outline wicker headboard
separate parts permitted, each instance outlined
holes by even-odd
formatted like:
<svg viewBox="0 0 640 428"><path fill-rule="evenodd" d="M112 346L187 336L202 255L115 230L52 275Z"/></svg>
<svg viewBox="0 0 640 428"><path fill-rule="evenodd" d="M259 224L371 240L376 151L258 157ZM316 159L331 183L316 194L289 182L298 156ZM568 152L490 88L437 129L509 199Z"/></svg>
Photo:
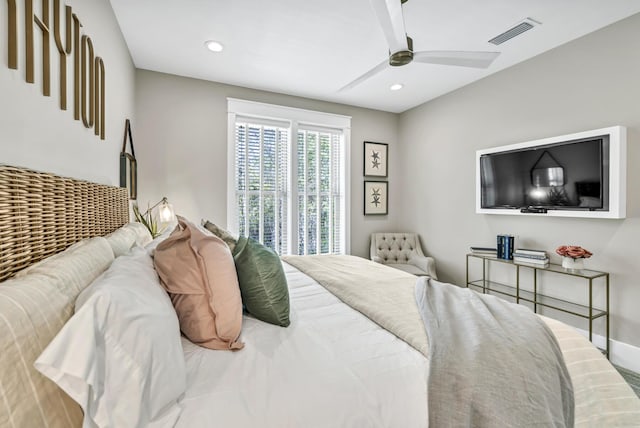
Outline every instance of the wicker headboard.
<svg viewBox="0 0 640 428"><path fill-rule="evenodd" d="M127 189L97 184L16 167L0 165L0 281L11 277L18 271L53 254L61 251L81 239L105 235L117 229L129 221L129 209Z"/></svg>

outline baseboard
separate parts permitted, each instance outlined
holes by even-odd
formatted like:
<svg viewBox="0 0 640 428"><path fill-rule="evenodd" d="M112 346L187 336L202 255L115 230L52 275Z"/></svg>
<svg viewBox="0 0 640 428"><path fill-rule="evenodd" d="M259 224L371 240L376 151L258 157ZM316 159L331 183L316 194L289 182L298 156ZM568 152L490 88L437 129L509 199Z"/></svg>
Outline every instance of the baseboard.
<svg viewBox="0 0 640 428"><path fill-rule="evenodd" d="M640 373L640 348L626 343L610 339L610 361L614 364L636 373ZM605 349L606 340L604 336L593 334L593 344L602 349ZM579 333L588 338L588 331L580 329L576 329Z"/></svg>

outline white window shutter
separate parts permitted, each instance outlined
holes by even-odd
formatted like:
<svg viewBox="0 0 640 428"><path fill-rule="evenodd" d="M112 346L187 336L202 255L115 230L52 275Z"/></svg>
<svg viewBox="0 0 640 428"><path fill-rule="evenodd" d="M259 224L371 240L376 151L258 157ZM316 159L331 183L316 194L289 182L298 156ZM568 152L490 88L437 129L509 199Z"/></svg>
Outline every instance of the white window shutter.
<svg viewBox="0 0 640 428"><path fill-rule="evenodd" d="M346 187L343 174L346 151L342 129L310 125L272 115L260 116L230 111L230 130L235 129L232 145L234 163L233 168L234 177L230 178L235 194L234 211L237 217L239 233L259 241L279 254L340 254L345 252L345 211L345 197L342 192ZM268 111L270 106L259 104L230 99L230 106L237 104L259 111ZM297 224L297 242L290 242L289 228ZM335 116L341 125L347 118L343 116ZM318 112L300 111L307 117ZM276 106L271 106L284 111L295 110ZM292 170L291 164L297 164L296 170Z"/></svg>

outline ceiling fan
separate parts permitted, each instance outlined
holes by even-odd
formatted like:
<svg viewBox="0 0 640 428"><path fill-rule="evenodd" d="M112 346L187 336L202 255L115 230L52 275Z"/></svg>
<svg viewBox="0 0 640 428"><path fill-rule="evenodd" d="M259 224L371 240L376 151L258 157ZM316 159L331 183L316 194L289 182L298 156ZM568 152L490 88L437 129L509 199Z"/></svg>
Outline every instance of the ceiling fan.
<svg viewBox="0 0 640 428"><path fill-rule="evenodd" d="M412 39L406 35L402 8L402 4L409 0L370 0L376 14L381 25L389 46L390 57L340 89L340 92L351 89L390 66L404 66L414 61L424 63L479 68L487 68L498 56L500 52L464 51L424 51L414 52Z"/></svg>

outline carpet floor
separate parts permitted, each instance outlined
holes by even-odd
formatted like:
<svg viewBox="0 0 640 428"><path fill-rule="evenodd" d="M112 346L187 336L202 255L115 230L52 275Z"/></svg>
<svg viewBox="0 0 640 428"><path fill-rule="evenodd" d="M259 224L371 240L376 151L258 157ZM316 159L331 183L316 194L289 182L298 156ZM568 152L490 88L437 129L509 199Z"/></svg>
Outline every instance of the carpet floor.
<svg viewBox="0 0 640 428"><path fill-rule="evenodd" d="M615 367L627 382L632 388L636 394L640 397L640 374L639 374L617 366Z"/></svg>

